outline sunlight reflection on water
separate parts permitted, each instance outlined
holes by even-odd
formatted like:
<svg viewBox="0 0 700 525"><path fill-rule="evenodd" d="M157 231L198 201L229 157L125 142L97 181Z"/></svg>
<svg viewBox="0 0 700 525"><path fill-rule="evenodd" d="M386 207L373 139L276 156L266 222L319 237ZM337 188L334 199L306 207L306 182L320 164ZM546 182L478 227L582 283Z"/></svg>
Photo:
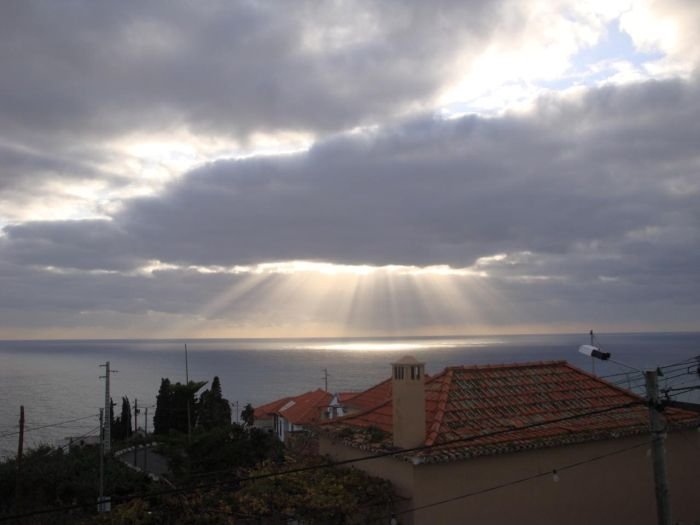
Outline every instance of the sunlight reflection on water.
<svg viewBox="0 0 700 525"><path fill-rule="evenodd" d="M428 350L440 348L477 347L483 347L498 344L502 344L504 342L497 339L476 339L472 338L463 340L434 340L422 342L351 342L337 343L315 344L302 346L298 346L294 349L303 350L355 351L415 351Z"/></svg>

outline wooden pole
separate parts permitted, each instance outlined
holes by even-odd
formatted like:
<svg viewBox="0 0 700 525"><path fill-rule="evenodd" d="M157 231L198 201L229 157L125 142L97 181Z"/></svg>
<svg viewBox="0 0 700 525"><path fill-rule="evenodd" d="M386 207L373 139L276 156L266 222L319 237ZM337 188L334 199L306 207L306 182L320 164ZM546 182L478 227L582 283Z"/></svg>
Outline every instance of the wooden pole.
<svg viewBox="0 0 700 525"><path fill-rule="evenodd" d="M23 404L20 408L19 431L18 451L17 456L17 466L18 470L21 470L21 466L23 454L23 449L24 431L25 423L24 408Z"/></svg>
<svg viewBox="0 0 700 525"><path fill-rule="evenodd" d="M105 439L106 429L104 425L104 409L100 408L100 443L99 466L99 485L98 508L99 513L104 511L103 505L104 495L104 459Z"/></svg>
<svg viewBox="0 0 700 525"><path fill-rule="evenodd" d="M191 416L190 409L189 394L187 397L187 417L188 443L192 442L191 441ZM186 376L186 380L187 388L189 388L189 382L188 361L188 357L187 344L185 344L185 354Z"/></svg>
<svg viewBox="0 0 700 525"><path fill-rule="evenodd" d="M148 446L148 408L150 407L145 407L145 433L144 431L146 441L144 447L144 471L147 472L147 468Z"/></svg>
<svg viewBox="0 0 700 525"><path fill-rule="evenodd" d="M134 466L138 466L137 461L137 451L138 437L137 433L138 423L138 416L139 412L138 407L138 401L136 397L134 400L134 435L136 435L136 439L134 442Z"/></svg>
<svg viewBox="0 0 700 525"><path fill-rule="evenodd" d="M657 520L659 525L672 525L667 476L665 445L665 426L659 407L658 375L656 370L650 370L645 372L647 398L649 405L649 413L652 438L652 454L657 513Z"/></svg>
<svg viewBox="0 0 700 525"><path fill-rule="evenodd" d="M20 408L19 430L18 447L16 465L17 469L16 476L16 487L15 491L16 503L18 510L21 506L22 493L21 476L23 451L24 431L25 423L24 408L23 404Z"/></svg>

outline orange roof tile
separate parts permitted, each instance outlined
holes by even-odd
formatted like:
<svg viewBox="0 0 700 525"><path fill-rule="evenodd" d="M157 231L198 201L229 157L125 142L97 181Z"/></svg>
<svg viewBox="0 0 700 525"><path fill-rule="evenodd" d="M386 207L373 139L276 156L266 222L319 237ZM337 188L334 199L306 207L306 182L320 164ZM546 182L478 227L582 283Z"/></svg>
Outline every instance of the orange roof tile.
<svg viewBox="0 0 700 525"><path fill-rule="evenodd" d="M347 407L362 410L366 410L376 406L382 402L391 398L391 379L389 378L366 390L356 394L350 398L345 400L344 403Z"/></svg>
<svg viewBox="0 0 700 525"><path fill-rule="evenodd" d="M267 419L271 419L276 412L285 404L292 398L290 397L285 397L260 406L259 406L254 409L254 419L257 420Z"/></svg>
<svg viewBox="0 0 700 525"><path fill-rule="evenodd" d="M328 406L332 398L331 394L319 388L317 390L308 392L295 397L289 398L286 403L279 407L275 412L289 421L294 424L301 425L306 425L318 422L321 418L323 409Z"/></svg>
<svg viewBox="0 0 700 525"><path fill-rule="evenodd" d="M345 403L356 396L360 394L362 392L354 391L350 391L346 392L341 392L337 393L338 400L341 404Z"/></svg>
<svg viewBox="0 0 700 525"><path fill-rule="evenodd" d="M426 381L426 445L446 445L414 453L424 461L443 461L532 448L537 448L644 433L648 431L648 412L641 397L608 383L563 361L501 365L449 367ZM362 412L323 424L329 432L356 430L348 444L365 448L391 448L392 416L392 403L390 396ZM699 415L680 409L666 408L665 413L671 428L700 424ZM367 439L367 432L356 432L371 427L384 431L385 438L374 444ZM388 389L384 382L374 387L384 389ZM569 417L566 421L547 423ZM618 409L614 407L628 405L635 405ZM590 412L601 412L586 416Z"/></svg>

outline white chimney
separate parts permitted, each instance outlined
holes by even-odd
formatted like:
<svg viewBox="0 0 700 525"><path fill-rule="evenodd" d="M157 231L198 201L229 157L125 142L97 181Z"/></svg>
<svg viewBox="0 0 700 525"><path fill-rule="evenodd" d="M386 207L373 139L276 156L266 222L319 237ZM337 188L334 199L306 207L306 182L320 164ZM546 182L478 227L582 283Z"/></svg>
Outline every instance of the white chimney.
<svg viewBox="0 0 700 525"><path fill-rule="evenodd" d="M425 364L418 362L413 356L406 356L392 364L392 394L393 416L393 445L402 448L411 448L423 445L426 437L425 396L424 380L425 374Z"/></svg>

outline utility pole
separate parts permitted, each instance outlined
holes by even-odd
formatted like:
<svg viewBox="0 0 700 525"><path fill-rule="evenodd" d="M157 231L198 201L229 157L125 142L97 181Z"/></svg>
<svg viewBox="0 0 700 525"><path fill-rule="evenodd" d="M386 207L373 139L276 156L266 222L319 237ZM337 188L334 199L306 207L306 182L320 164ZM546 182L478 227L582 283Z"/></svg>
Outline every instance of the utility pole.
<svg viewBox="0 0 700 525"><path fill-rule="evenodd" d="M25 419L24 414L24 405L20 406L19 433L18 449L16 463L17 470L16 475L16 486L15 490L16 504L17 508L20 508L21 502L21 484L23 448Z"/></svg>
<svg viewBox="0 0 700 525"><path fill-rule="evenodd" d="M99 417L100 419L100 443L99 466L99 486L98 507L97 509L99 513L109 512L110 510L109 497L104 497L104 473L105 439L106 429L109 427L104 425L104 409L101 408Z"/></svg>
<svg viewBox="0 0 700 525"><path fill-rule="evenodd" d="M148 405L145 409L144 434L146 441L144 448L144 471L147 472L148 445L148 409Z"/></svg>
<svg viewBox="0 0 700 525"><path fill-rule="evenodd" d="M105 444L103 450L103 454L109 454L111 451L111 405L110 382L110 374L118 372L110 370L110 362L108 361L103 365L98 365L101 367L105 367L106 370L105 375L99 377L105 379L105 405L104 412L105 410L104 419L104 438Z"/></svg>
<svg viewBox="0 0 700 525"><path fill-rule="evenodd" d="M139 412L138 407L138 401L136 397L134 400L134 434L137 434L138 422L138 416ZM137 435L135 440L133 449L134 453L134 466L138 466L137 463L138 436Z"/></svg>
<svg viewBox="0 0 700 525"><path fill-rule="evenodd" d="M661 414L659 398L658 381L658 370L646 370L644 374L646 382L646 391L649 410L650 426L652 437L652 454L658 525L671 525L671 512L667 474L665 447L665 421Z"/></svg>
<svg viewBox="0 0 700 525"><path fill-rule="evenodd" d="M189 394L187 397L187 421L188 439L188 443L191 442L191 418L190 409ZM186 342L184 345L185 349L186 381L187 388L189 388L188 358L187 346Z"/></svg>
<svg viewBox="0 0 700 525"><path fill-rule="evenodd" d="M328 376L329 378L328 370L327 368L323 368L324 376L324 385L325 385L324 389L327 393L328 391Z"/></svg>
<svg viewBox="0 0 700 525"><path fill-rule="evenodd" d="M657 525L672 525L671 512L667 474L666 459L664 442L665 442L666 423L661 413L662 407L659 398L658 377L660 373L658 369L643 371L621 362L613 360L609 352L603 352L597 347L593 345L582 345L579 349L580 353L598 359L611 362L643 374L645 378L646 392L646 397L648 408L650 432L652 437L651 442L654 482L657 512Z"/></svg>
<svg viewBox="0 0 700 525"><path fill-rule="evenodd" d="M21 466L23 454L24 429L25 425L24 405L20 406L19 432L18 451L17 456L17 460L16 462L18 471L21 471Z"/></svg>

